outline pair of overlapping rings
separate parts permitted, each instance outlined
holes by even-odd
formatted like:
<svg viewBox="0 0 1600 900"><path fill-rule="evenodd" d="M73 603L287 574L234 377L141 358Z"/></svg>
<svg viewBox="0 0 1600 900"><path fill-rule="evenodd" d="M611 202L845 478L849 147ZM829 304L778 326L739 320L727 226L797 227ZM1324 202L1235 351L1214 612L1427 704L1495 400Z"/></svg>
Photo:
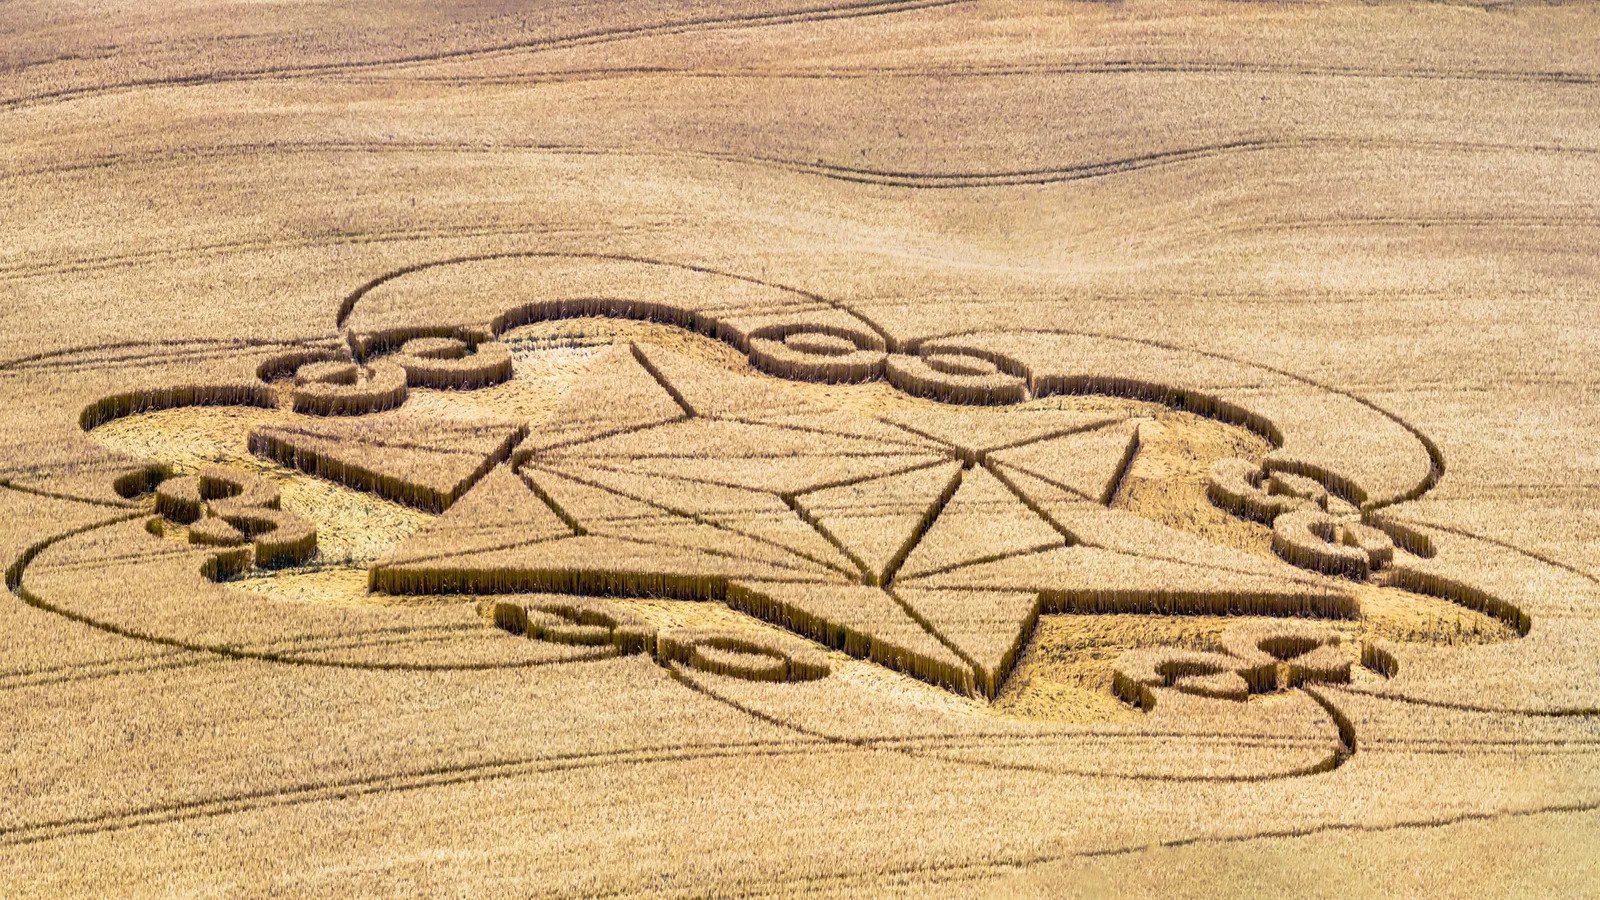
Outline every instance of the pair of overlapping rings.
<svg viewBox="0 0 1600 900"><path fill-rule="evenodd" d="M405 402L410 387L465 390L491 386L511 379L513 372L511 350L498 340L471 341L458 337L418 337L405 342L397 351L365 365L346 359L309 360L295 369L292 398L295 411L318 415L359 415L393 408Z"/></svg>
<svg viewBox="0 0 1600 900"><path fill-rule="evenodd" d="M997 354L940 342L923 343L912 353L889 352L879 337L851 329L807 324L765 326L751 333L748 353L754 367L788 379L837 383L855 383L883 379L908 394L952 403L978 405L1002 405L1026 400L1030 394L1025 371L1019 363Z"/></svg>

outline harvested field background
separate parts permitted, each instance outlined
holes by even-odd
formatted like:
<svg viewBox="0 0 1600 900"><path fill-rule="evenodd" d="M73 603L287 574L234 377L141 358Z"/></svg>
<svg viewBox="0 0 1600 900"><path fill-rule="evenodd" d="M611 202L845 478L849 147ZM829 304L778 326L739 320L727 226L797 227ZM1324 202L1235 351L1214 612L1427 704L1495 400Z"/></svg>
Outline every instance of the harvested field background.
<svg viewBox="0 0 1600 900"><path fill-rule="evenodd" d="M80 8L27 0L0 7L0 298L0 700L10 737L0 757L0 884L6 896L225 894L1313 894L1579 895L1592 890L1600 847L1600 329L1600 12L1580 4L865 2L342 4L109 3Z"/></svg>

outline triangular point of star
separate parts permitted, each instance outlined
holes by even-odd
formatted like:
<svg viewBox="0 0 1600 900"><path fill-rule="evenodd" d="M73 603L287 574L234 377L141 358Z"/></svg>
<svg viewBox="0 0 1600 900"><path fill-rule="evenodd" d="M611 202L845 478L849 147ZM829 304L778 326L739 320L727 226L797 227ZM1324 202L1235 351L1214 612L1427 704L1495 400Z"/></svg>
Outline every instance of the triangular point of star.
<svg viewBox="0 0 1600 900"><path fill-rule="evenodd" d="M728 605L846 652L957 690L970 691L974 685L971 667L948 649L938 639L912 617L890 593L879 588L859 586L820 586L785 584L756 585L735 583L729 586Z"/></svg>
<svg viewBox="0 0 1600 900"><path fill-rule="evenodd" d="M1038 619L1039 597L1035 592L936 590L899 588L895 594L924 621L953 645L974 664L977 686L989 698L995 697Z"/></svg>
<svg viewBox="0 0 1600 900"><path fill-rule="evenodd" d="M400 544L382 565L392 565L448 554L464 554L520 542L532 542L575 533L567 523L519 477L506 466L499 466L483 477L438 519Z"/></svg>
<svg viewBox="0 0 1600 900"><path fill-rule="evenodd" d="M248 436L251 452L305 472L422 509L437 511L447 508L478 479L507 455L523 433L521 426L498 424L471 427L419 417L397 418L378 421L300 420L285 424L257 426Z"/></svg>

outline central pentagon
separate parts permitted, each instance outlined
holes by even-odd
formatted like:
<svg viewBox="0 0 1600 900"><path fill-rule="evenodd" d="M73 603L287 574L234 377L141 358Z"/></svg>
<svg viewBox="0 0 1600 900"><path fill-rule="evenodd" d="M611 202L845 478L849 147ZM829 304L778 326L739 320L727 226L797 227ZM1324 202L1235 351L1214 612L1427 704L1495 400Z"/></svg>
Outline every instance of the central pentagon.
<svg viewBox="0 0 1600 900"><path fill-rule="evenodd" d="M1117 607L1161 596L1209 609L1280 600L1318 589L1295 569L1215 546L1104 505L1138 446L1138 419L1054 408L968 408L917 400L880 415L857 411L765 376L735 373L652 345L623 343L604 350L547 423L534 423L514 451L484 451L486 472L430 527L415 534L369 571L372 589L392 594L543 592L717 601L837 648L952 688L994 696L1042 609Z"/></svg>

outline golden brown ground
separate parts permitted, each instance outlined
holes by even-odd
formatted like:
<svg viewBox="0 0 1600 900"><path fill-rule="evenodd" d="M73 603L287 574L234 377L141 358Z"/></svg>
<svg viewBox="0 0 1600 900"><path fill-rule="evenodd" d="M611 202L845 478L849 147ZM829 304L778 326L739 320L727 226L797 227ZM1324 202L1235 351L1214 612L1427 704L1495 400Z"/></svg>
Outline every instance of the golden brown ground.
<svg viewBox="0 0 1600 900"><path fill-rule="evenodd" d="M284 508L318 523L320 553L309 565L286 571L253 571L236 582L245 589L300 602L409 604L464 603L460 598L369 594L364 565L374 562L431 519L427 514L253 457L242 444L248 427L271 413L188 407L120 419L94 431L96 438L126 453L171 461L181 473L214 461L257 471L282 484ZM1113 663L1127 650L1152 646L1217 651L1221 632L1241 617L1125 615L1043 615L1001 693L990 705L959 700L902 675L832 652L833 663L877 690L910 701L1038 721L1081 724L1139 720L1142 714L1116 698L1110 689ZM1271 556L1270 528L1225 514L1205 497L1206 474L1218 459L1235 456L1258 461L1271 445L1246 429L1150 403L1087 394L1030 401L1017 409L1048 408L1153 418L1141 431L1141 447L1118 487L1112 505L1232 547ZM661 324L604 318L580 318L521 326L504 337L513 348L516 377L505 384L463 396L437 395L436 401L481 408L485 415L524 417L534 423L548 419L600 348L627 340L649 343L743 374L752 371L748 360L724 343ZM1508 640L1514 632L1502 621L1436 597L1379 585L1351 583L1364 612L1358 622L1336 623L1353 658L1364 638L1452 645ZM656 627L715 627L760 633L774 628L717 603L636 600L623 603ZM862 385L795 385L795 390L865 416L938 404L906 396L881 382ZM168 526L172 539L185 541L183 528ZM424 404L434 395L419 391Z"/></svg>
<svg viewBox="0 0 1600 900"><path fill-rule="evenodd" d="M926 895L1585 896L1600 877L1600 453L1595 309L1600 298L1600 9L1583 3L1364 3L731 0L725 3L281 2L11 0L0 8L0 568L26 572L0 602L0 892L8 896L300 895ZM1353 749L1303 691L1242 705L1249 716L1299 709L1298 731L1234 731L1258 719L1133 711L1105 690L1109 663L1128 647L1212 645L1225 622L1208 617L1046 616L994 707L843 657L813 695L684 682L643 658L567 663L485 626L467 603L374 604L362 591L364 565L430 517L253 460L236 441L269 410L175 410L117 420L92 438L187 469L215 459L259 469L324 530L320 563L236 580L238 598L80 579L59 610L26 599L49 572L22 565L63 533L117 515L76 423L79 410L177 356L200 372L224 371L262 341L341 341L340 306L365 284L428 262L530 252L587 253L726 273L844 305L903 340L980 330L1059 375L1097 366L1064 332L1117 336L1179 353L1161 373L1315 431L1310 450L1406 484L1442 465L1436 486L1385 511L1438 541L1428 571L1527 609L1528 635L1457 604L1384 586L1358 586L1363 618L1338 625L1351 639L1403 642L1407 667L1321 694L1355 732ZM1268 553L1265 529L1219 515L1201 495L1211 459L1267 452L1262 440L1193 415L1107 399L1158 419L1115 504L1248 552ZM730 369L746 365L736 350L664 326L585 319L515 329L517 380L479 396L528 420L548 414L602 343L649 340ZM720 605L628 600L652 623L762 627ZM912 402L881 385L817 389L866 413ZM224 633L222 652L149 638L174 624ZM1344 754L1332 771L1283 773L1332 747ZM1437 444L1437 459L1415 452L1409 427ZM1154 760L1170 772L1106 776ZM317 662L282 648L335 646Z"/></svg>

